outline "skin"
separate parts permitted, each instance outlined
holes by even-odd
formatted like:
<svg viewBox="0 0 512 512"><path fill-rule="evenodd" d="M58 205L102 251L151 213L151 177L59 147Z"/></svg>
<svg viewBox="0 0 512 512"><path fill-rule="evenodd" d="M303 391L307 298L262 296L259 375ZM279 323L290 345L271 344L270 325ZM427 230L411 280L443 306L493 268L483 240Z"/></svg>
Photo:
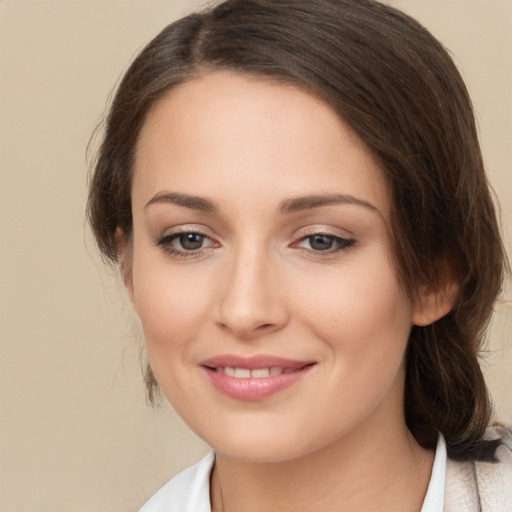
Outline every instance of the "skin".
<svg viewBox="0 0 512 512"><path fill-rule="evenodd" d="M151 110L138 140L132 192L133 231L126 263L126 284L135 311L143 327L150 362L163 393L191 428L214 448L217 460L210 484L213 511L324 510L419 511L428 485L434 454L420 447L406 428L403 413L404 355L411 326L432 322L450 309L443 296L414 305L401 288L389 249L390 196L381 168L363 143L325 103L298 89L226 72L214 72L173 89ZM199 363L207 358L227 353L248 356L262 353L317 363L301 381L263 401L249 402L227 397L212 387ZM292 199L311 195L330 198L326 204L284 211ZM176 233L200 232L199 250L186 250ZM176 201L176 194L204 198L216 208L206 212L204 203ZM311 235L320 232L333 247L319 251Z"/></svg>

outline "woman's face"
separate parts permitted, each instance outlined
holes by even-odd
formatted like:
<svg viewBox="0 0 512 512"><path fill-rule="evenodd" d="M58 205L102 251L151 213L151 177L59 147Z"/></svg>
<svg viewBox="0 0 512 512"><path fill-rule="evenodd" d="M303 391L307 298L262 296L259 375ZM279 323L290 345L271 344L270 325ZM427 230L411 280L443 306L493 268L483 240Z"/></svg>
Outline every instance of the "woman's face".
<svg viewBox="0 0 512 512"><path fill-rule="evenodd" d="M400 287L388 245L389 193L380 167L364 145L326 104L295 88L221 71L176 87L152 108L138 141L132 193L134 230L131 269L127 278L130 296L144 331L150 363L163 393L192 429L220 454L248 461L283 461L306 455L351 438L354 433L377 428L394 430L403 423L404 354L411 325L415 322L415 309Z"/></svg>

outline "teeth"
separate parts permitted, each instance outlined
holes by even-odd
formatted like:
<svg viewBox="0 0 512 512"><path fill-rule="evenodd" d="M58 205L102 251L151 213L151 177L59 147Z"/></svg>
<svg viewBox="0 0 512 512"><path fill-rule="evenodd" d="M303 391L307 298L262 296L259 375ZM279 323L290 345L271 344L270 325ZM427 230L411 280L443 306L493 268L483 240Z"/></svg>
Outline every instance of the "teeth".
<svg viewBox="0 0 512 512"><path fill-rule="evenodd" d="M251 371L251 377L256 378L262 378L269 377L270 375L270 370L267 368L264 368L260 369L255 369Z"/></svg>
<svg viewBox="0 0 512 512"><path fill-rule="evenodd" d="M284 373L291 373L295 371L295 369L291 368L273 367L269 368L261 368L250 370L251 369L242 368L224 367L226 368L219 367L215 370L220 373L224 373L229 376L237 378L267 378L271 376L278 376Z"/></svg>
<svg viewBox="0 0 512 512"><path fill-rule="evenodd" d="M235 368L234 372L234 376L237 378L250 378L251 376L251 370L247 369L239 368Z"/></svg>

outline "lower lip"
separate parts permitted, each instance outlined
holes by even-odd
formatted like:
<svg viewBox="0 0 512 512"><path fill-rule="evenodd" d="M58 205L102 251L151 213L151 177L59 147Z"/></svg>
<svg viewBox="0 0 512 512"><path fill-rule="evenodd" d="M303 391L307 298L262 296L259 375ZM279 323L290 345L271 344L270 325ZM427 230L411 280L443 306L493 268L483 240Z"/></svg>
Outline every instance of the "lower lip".
<svg viewBox="0 0 512 512"><path fill-rule="evenodd" d="M290 373L284 373L280 375L261 378L236 378L216 371L210 368L203 367L205 373L213 387L225 395L236 400L247 401L259 401L271 397L279 392L292 386L298 382L311 370L314 365L309 365Z"/></svg>

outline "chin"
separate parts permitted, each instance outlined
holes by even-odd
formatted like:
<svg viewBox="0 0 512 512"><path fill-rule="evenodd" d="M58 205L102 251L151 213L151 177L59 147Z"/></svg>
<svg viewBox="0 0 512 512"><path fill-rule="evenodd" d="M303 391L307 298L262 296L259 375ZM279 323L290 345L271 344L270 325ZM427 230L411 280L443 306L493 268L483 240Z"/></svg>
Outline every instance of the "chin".
<svg viewBox="0 0 512 512"><path fill-rule="evenodd" d="M249 425L245 424L222 425L212 430L210 425L206 432L196 431L213 449L216 453L224 457L248 463L277 463L289 461L305 456L319 448L317 440L310 440L304 434L303 429L291 427L290 422L281 422L274 424L256 421Z"/></svg>
<svg viewBox="0 0 512 512"><path fill-rule="evenodd" d="M214 450L217 454L230 459L245 463L253 463L268 464L288 462L299 458L308 454L303 452L295 445L291 446L288 442L284 443L283 440L270 441L254 443L249 441L236 443L224 443L217 446L212 446Z"/></svg>

